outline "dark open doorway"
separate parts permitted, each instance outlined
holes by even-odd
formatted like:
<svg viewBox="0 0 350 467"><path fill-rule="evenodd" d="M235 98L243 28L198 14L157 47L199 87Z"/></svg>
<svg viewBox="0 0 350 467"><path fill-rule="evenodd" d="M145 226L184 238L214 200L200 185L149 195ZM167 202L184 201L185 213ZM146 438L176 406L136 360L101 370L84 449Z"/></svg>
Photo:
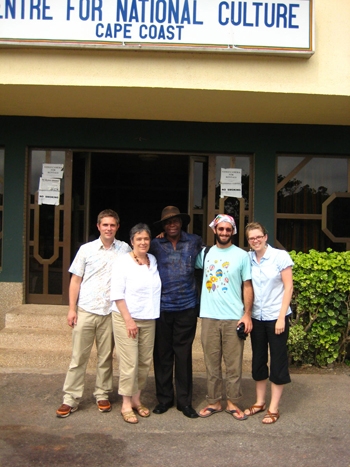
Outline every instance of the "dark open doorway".
<svg viewBox="0 0 350 467"><path fill-rule="evenodd" d="M129 229L138 222L145 222L150 226L154 235L158 233L153 227L153 223L160 219L160 215L163 208L168 205L177 205L182 213L188 211L189 158L181 155L161 154L145 154L96 152L88 153L76 152L73 156L73 175L72 194L73 198L72 255L73 257L80 245L98 234L96 227L96 219L99 212L108 207L118 212L121 220L121 226L117 235L119 239L129 242Z"/></svg>

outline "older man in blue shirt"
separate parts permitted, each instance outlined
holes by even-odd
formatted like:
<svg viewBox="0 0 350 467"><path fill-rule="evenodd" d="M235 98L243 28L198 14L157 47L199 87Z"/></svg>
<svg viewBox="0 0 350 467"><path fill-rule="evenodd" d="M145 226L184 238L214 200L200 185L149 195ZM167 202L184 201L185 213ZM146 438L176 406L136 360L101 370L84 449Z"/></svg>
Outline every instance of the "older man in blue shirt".
<svg viewBox="0 0 350 467"><path fill-rule="evenodd" d="M192 345L196 331L198 311L198 295L194 272L196 255L202 250L202 240L200 236L183 232L181 227L190 223L190 215L181 213L176 206L167 206L162 211L161 220L156 223L162 225L165 233L163 238L156 238L152 241L150 251L157 259L159 273L162 283L161 306L160 318L156 320L156 333L154 351L154 366L158 404L152 412L156 414L165 413L174 403L173 369L175 361L175 382L177 409L190 418L197 418L198 415L192 406Z"/></svg>

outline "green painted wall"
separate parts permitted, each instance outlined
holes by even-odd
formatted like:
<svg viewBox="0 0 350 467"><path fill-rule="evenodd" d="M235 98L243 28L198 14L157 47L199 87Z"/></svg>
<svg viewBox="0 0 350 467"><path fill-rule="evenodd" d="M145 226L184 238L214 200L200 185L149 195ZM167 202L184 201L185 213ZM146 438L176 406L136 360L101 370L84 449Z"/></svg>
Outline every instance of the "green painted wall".
<svg viewBox="0 0 350 467"><path fill-rule="evenodd" d="M275 161L276 153L296 153L350 155L350 128L333 126L246 124L225 124L174 122L77 119L17 117L0 117L0 146L5 148L4 220L3 239L3 267L0 273L0 282L21 282L23 278L24 238L25 182L25 156L27 147L74 149L147 150L210 153L245 153L254 154L255 162L254 197L254 219L263 222L268 229L270 238L274 238Z"/></svg>
<svg viewBox="0 0 350 467"><path fill-rule="evenodd" d="M3 247L2 270L0 274L0 281L9 282L21 282L23 277L23 273L24 235L24 212L25 194L24 190L25 182L25 148L20 141L14 137L8 139L4 145L5 149L4 172L4 200L3 223ZM4 139L0 138L1 146Z"/></svg>

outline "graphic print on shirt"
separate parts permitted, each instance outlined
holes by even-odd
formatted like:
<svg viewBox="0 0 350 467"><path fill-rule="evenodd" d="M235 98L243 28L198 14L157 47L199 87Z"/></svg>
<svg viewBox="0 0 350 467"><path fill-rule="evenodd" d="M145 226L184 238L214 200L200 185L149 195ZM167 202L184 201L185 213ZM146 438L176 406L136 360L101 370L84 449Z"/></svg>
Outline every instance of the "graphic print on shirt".
<svg viewBox="0 0 350 467"><path fill-rule="evenodd" d="M207 259L205 267L206 287L208 292L214 292L220 290L225 293L227 292L227 288L229 281L229 270L230 262L216 259L214 260Z"/></svg>

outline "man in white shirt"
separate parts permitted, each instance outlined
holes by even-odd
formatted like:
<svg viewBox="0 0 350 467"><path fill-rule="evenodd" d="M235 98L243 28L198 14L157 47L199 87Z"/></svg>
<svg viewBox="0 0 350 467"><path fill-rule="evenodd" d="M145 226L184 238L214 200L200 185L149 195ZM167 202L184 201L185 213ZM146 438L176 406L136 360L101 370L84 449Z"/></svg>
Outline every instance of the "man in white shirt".
<svg viewBox="0 0 350 467"><path fill-rule="evenodd" d="M109 395L112 391L112 381L113 373L112 362L113 342L112 325L110 305L110 285L112 264L117 256L124 254L132 250L127 243L114 239L120 225L118 213L108 208L99 214L97 220L97 227L101 235L98 239L81 246L69 270L72 274L69 290L69 310L67 318L68 325L73 328L72 339L73 350L71 362L66 377L63 389L64 394L63 403L56 411L57 417L63 418L67 417L78 409L79 402L83 394L86 369L93 344L96 338L97 356L98 362L94 395L100 412L108 412L112 409L109 400Z"/></svg>

